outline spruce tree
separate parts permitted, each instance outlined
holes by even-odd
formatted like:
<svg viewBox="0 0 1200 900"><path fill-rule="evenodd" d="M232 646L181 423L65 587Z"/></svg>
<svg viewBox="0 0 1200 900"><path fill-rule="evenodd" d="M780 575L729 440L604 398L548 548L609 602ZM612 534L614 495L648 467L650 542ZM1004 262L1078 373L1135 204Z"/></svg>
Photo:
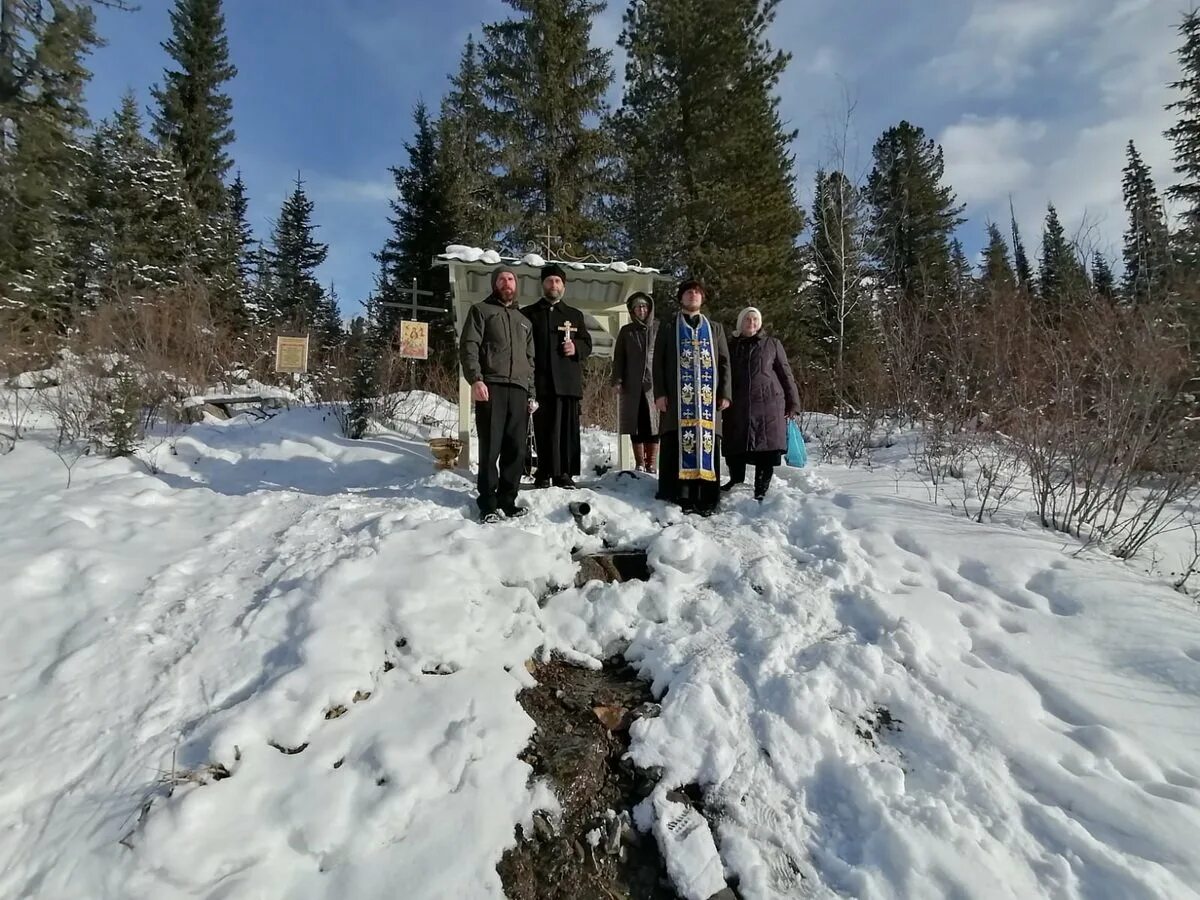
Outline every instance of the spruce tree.
<svg viewBox="0 0 1200 900"><path fill-rule="evenodd" d="M984 251L984 256L980 274L980 283L983 288L994 296L1002 296L1012 291L1016 285L1016 277L1009 256L1008 247L998 226L989 222L986 228L988 239L988 243Z"/></svg>
<svg viewBox="0 0 1200 900"><path fill-rule="evenodd" d="M1195 267L1200 261L1200 10L1194 9L1184 15L1178 29L1182 42L1177 52L1182 76L1170 86L1182 95L1165 107L1179 114L1176 123L1166 131L1165 135L1174 146L1174 170L1181 180L1167 189L1167 196L1181 204L1181 229L1177 239L1180 258L1190 267Z"/></svg>
<svg viewBox="0 0 1200 900"><path fill-rule="evenodd" d="M1013 260L1014 272L1017 286L1027 294L1032 296L1035 287L1032 269L1024 244L1021 238L1014 212L1010 202L1010 209L1011 231L1013 243Z"/></svg>
<svg viewBox="0 0 1200 900"><path fill-rule="evenodd" d="M253 271L249 280L245 309L250 322L259 325L268 325L277 322L279 306L276 296L276 286L270 249L260 242L254 251L253 260Z"/></svg>
<svg viewBox="0 0 1200 900"><path fill-rule="evenodd" d="M1092 258L1091 267L1091 279L1094 296L1111 303L1117 299L1115 279L1111 266L1105 256L1099 251L1095 251Z"/></svg>
<svg viewBox="0 0 1200 900"><path fill-rule="evenodd" d="M229 218L232 224L232 231L236 245L239 273L244 282L249 283L253 277L258 243L255 239L248 219L249 211L249 202L245 184L239 170L229 188Z"/></svg>
<svg viewBox="0 0 1200 900"><path fill-rule="evenodd" d="M327 305L323 310L324 292L316 276L316 270L325 262L329 246L315 240L312 216L315 207L304 191L303 183L297 175L294 189L284 203L272 234L272 246L269 252L273 317L277 322L317 328L322 312L328 313Z"/></svg>
<svg viewBox="0 0 1200 900"><path fill-rule="evenodd" d="M974 301L976 284L970 263L966 256L965 251L960 241L956 238L951 241L950 257L949 300L960 308L970 305Z"/></svg>
<svg viewBox="0 0 1200 900"><path fill-rule="evenodd" d="M1125 296L1135 304L1164 301L1169 293L1172 263L1169 233L1165 213L1148 167L1142 160L1131 140L1127 148L1128 161L1124 171L1123 194L1128 220L1128 226L1124 236Z"/></svg>
<svg viewBox="0 0 1200 900"><path fill-rule="evenodd" d="M504 0L517 16L484 27L482 66L490 112L488 130L498 152L500 196L511 204L504 242L512 249L520 248L550 231L579 255L607 246L601 215L601 200L609 188L612 150L608 136L595 122L606 114L605 94L612 81L611 52L591 46L592 22L605 5L595 0Z"/></svg>
<svg viewBox="0 0 1200 900"><path fill-rule="evenodd" d="M347 353L355 363L350 388L350 401L346 424L347 436L353 439L362 438L368 430L379 390L377 377L378 361L377 349L368 332L369 324L363 317L352 320L347 345Z"/></svg>
<svg viewBox="0 0 1200 900"><path fill-rule="evenodd" d="M455 237L442 169L439 162L437 125L430 121L424 104L419 102L414 112L415 136L405 147L408 157L407 165L391 168L397 193L391 202L392 214L388 219L393 231L376 257L380 265L378 301L397 302L407 299L406 292L416 283L420 289L433 291L435 296L425 298L421 305L439 306L449 294L448 268L432 266L432 261ZM431 323L431 348L451 363L456 343L452 317L418 312L417 319ZM405 312L398 308L378 307L377 325L382 339L390 340Z"/></svg>
<svg viewBox="0 0 1200 900"><path fill-rule="evenodd" d="M195 266L196 211L186 196L182 171L144 136L138 107L133 93L125 96L113 120L102 124L99 130L101 151L105 153L108 181L104 212L111 223L112 244L107 253L106 287L110 295L123 296L130 292L136 297L177 285L186 279Z"/></svg>
<svg viewBox="0 0 1200 900"><path fill-rule="evenodd" d="M1043 233L1039 272L1039 295L1046 320L1053 324L1059 322L1069 307L1077 304L1086 297L1088 290L1087 276L1073 246L1067 239L1054 205L1049 204Z"/></svg>
<svg viewBox="0 0 1200 900"><path fill-rule="evenodd" d="M97 42L91 9L53 0L51 17L41 28L32 54L30 73L20 100L14 147L2 160L4 171L0 183L0 292L9 302L32 308L44 315L62 316L76 294L71 275L73 242L70 227L75 209L72 198L84 181L86 154L81 133L89 122L82 95L90 74L83 64L83 58Z"/></svg>
<svg viewBox="0 0 1200 900"><path fill-rule="evenodd" d="M825 349L839 394L844 392L846 360L855 356L868 328L867 291L862 284L866 273L862 230L864 226L861 193L842 172L817 171L811 220L811 237L808 256L811 272L808 283L807 298L814 308L818 319L817 345Z"/></svg>
<svg viewBox="0 0 1200 900"><path fill-rule="evenodd" d="M884 132L873 148L874 167L867 182L867 194L872 206L872 234L880 277L904 308L932 310L940 306L948 284L952 283L951 238L961 219L962 206L957 203L952 187L943 184L944 164L942 149L926 136L924 130L905 121Z"/></svg>
<svg viewBox="0 0 1200 900"><path fill-rule="evenodd" d="M479 51L473 37L469 37L461 58L459 70L451 79L451 87L442 103L438 126L438 165L441 170L446 205L449 212L453 242L487 248L494 242L505 215L494 174L495 153L486 140L490 114L484 99L484 81L479 59Z"/></svg>
<svg viewBox="0 0 1200 900"><path fill-rule="evenodd" d="M778 4L777 0L633 0L626 11L621 41L627 56L624 102L614 124L623 158L621 194L625 201L624 229L629 252L647 264L659 266L674 276L693 275L707 283L710 311L732 323L741 306L761 307L769 328L786 340L792 353L806 352L808 327L797 304L800 269L798 242L805 220L794 193L793 132L784 128L779 112L778 84L791 57L773 48L768 37Z"/></svg>
<svg viewBox="0 0 1200 900"><path fill-rule="evenodd" d="M205 220L214 217L226 209L228 198L224 179L232 164L226 150L234 140L232 125L232 102L223 87L238 71L229 61L229 51L221 0L177 0L170 14L172 37L161 45L177 67L165 70L163 86L152 89L158 107L154 119L154 133L183 168L188 194Z"/></svg>

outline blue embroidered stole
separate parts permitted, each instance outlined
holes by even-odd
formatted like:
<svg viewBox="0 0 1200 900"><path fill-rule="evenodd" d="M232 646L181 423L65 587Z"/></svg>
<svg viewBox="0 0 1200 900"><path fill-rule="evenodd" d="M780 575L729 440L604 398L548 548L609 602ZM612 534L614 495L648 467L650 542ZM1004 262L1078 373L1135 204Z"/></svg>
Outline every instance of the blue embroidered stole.
<svg viewBox="0 0 1200 900"><path fill-rule="evenodd" d="M679 479L716 481L715 449L716 445L716 393L717 359L712 337L712 325L706 317L700 315L698 327L692 329L683 313L677 316L679 434Z"/></svg>

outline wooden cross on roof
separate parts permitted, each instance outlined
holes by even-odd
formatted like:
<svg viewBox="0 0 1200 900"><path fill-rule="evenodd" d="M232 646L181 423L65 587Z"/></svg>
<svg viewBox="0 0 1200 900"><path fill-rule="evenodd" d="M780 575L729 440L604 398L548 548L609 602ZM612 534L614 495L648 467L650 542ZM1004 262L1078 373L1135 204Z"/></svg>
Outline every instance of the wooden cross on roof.
<svg viewBox="0 0 1200 900"><path fill-rule="evenodd" d="M418 280L414 278L412 288L402 292L408 295L408 300L400 302L379 302L382 307L405 309L409 310L412 319L416 319L416 312L421 311L445 314L450 311L443 307L424 306L419 304L419 297L426 296L436 296L435 292L427 290L418 290Z"/></svg>

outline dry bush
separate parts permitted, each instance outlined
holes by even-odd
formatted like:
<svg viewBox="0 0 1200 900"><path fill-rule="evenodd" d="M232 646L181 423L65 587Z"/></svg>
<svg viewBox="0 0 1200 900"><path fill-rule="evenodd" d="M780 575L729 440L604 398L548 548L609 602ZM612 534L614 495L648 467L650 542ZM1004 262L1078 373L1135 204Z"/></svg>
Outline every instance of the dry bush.
<svg viewBox="0 0 1200 900"><path fill-rule="evenodd" d="M1200 460L1182 392L1188 380L1189 360L1179 333L1166 309L1124 309L1099 301L1070 308L1054 324L1031 314L1023 321L1006 318L1011 330L997 341L1000 350L980 340L979 357L988 361L996 383L988 396L988 420L1006 435L1031 476L1034 507L1043 526L1102 543L1120 557L1132 557L1158 534L1171 527L1181 505L1196 497Z"/></svg>
<svg viewBox="0 0 1200 900"><path fill-rule="evenodd" d="M596 357L584 360L583 387L583 396L581 410L581 423L585 426L595 426L614 433L618 426L617 405L619 396L611 383L612 360Z"/></svg>

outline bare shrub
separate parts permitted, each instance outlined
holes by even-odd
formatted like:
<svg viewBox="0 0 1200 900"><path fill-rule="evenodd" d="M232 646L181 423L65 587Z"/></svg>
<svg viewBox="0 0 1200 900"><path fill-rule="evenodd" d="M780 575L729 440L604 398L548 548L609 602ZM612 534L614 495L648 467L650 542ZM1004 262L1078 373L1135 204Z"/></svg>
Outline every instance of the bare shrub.
<svg viewBox="0 0 1200 900"><path fill-rule="evenodd" d="M1096 303L1085 310L1071 311L1058 328L1043 327L1035 339L1036 353L1017 380L1019 396L1026 402L1009 416L1008 427L1031 474L1035 507L1043 526L1103 543L1119 556L1131 557L1172 523L1173 509L1196 496L1198 465L1194 428L1188 421L1181 399L1189 364L1185 351L1161 310L1124 310Z"/></svg>
<svg viewBox="0 0 1200 900"><path fill-rule="evenodd" d="M611 360L596 357L585 360L583 367L583 397L581 411L581 423L585 426L595 426L608 431L616 431L618 426L617 417L617 395L615 389L611 384Z"/></svg>

